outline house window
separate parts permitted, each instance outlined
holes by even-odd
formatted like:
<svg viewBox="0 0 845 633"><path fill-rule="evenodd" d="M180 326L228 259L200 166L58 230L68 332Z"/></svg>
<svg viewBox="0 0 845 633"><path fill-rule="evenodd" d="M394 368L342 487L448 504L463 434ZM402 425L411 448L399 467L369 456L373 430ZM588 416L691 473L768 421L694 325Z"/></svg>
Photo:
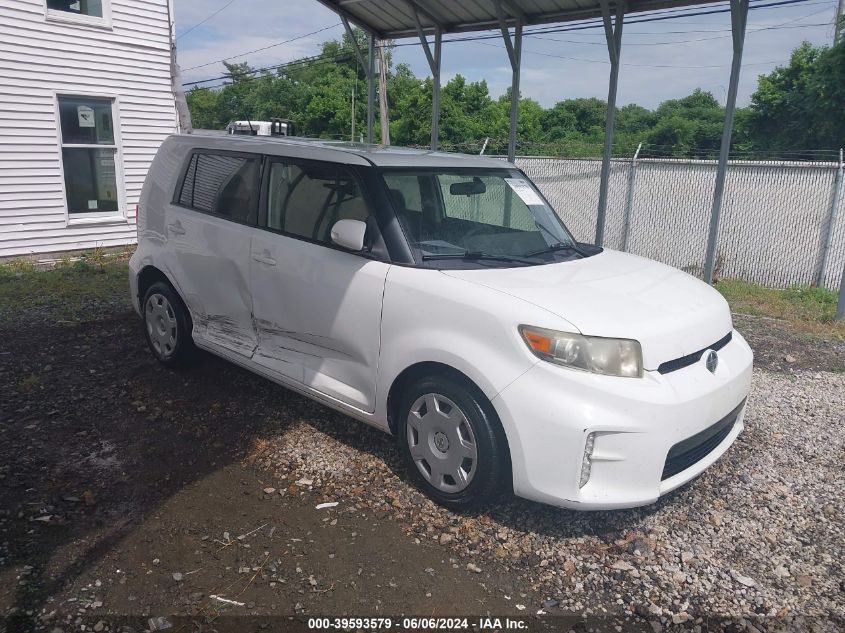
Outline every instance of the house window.
<svg viewBox="0 0 845 633"><path fill-rule="evenodd" d="M57 11L69 13L75 15L82 15L103 18L103 0L47 0L47 5L48 11Z"/></svg>
<svg viewBox="0 0 845 633"><path fill-rule="evenodd" d="M119 208L116 165L118 148L116 143L112 100L97 98L62 96L58 97L61 128L61 145L66 196L69 214L117 212Z"/></svg>

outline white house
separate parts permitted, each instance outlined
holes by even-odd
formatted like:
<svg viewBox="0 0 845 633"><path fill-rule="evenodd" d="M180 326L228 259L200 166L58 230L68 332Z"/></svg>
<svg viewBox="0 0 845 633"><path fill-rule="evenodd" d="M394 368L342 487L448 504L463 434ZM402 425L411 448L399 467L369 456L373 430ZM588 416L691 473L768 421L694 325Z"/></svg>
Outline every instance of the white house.
<svg viewBox="0 0 845 633"><path fill-rule="evenodd" d="M171 75L170 0L1 0L0 5L0 257L127 244L136 241L135 208L148 167L161 141L177 129Z"/></svg>

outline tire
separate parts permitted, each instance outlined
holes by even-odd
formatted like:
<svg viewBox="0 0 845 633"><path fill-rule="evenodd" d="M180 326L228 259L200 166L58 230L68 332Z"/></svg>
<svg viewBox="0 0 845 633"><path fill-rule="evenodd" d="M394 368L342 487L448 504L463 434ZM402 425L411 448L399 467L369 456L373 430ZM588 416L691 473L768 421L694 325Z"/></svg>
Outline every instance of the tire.
<svg viewBox="0 0 845 633"><path fill-rule="evenodd" d="M180 297L168 283L156 282L146 292L142 303L144 332L149 348L158 361L168 367L184 366L194 359L196 350L192 338L192 326L188 311Z"/></svg>
<svg viewBox="0 0 845 633"><path fill-rule="evenodd" d="M438 375L420 378L411 384L405 391L398 406L397 432L399 444L410 473L422 490L436 502L450 509L460 511L471 509L489 501L510 487L510 463L507 445L501 425L489 402L477 389L454 377Z"/></svg>

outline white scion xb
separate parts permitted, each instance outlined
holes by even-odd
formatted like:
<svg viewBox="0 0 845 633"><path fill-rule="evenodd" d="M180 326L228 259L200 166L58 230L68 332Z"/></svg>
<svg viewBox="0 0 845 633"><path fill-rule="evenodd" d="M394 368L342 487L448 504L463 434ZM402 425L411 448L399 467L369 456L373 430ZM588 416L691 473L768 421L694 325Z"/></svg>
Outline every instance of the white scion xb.
<svg viewBox="0 0 845 633"><path fill-rule="evenodd" d="M152 352L163 364L179 365L197 346L357 419L394 434L419 485L439 503L460 510L505 490L544 503L587 510L644 505L695 477L720 457L741 432L752 367L752 351L733 327L728 305L717 291L686 273L650 260L577 242L530 180L512 164L490 158L283 138L196 135L168 137L158 152L143 188L138 215L138 248L130 263L131 295Z"/></svg>

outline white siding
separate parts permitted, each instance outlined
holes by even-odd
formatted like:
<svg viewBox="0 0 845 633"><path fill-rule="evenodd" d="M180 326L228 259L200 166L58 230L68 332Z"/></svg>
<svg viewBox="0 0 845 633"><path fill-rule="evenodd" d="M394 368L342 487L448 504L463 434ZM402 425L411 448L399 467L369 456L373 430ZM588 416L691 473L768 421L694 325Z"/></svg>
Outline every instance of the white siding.
<svg viewBox="0 0 845 633"><path fill-rule="evenodd" d="M0 257L15 255L128 244L135 241L135 208L148 167L161 141L175 130L175 112L170 80L168 0L110 0L110 26L91 26L46 18L45 0L3 0L0 6L0 194ZM120 144L117 174L120 187L119 213L107 218L69 217L64 194L56 94L99 96L115 98L115 125Z"/></svg>

